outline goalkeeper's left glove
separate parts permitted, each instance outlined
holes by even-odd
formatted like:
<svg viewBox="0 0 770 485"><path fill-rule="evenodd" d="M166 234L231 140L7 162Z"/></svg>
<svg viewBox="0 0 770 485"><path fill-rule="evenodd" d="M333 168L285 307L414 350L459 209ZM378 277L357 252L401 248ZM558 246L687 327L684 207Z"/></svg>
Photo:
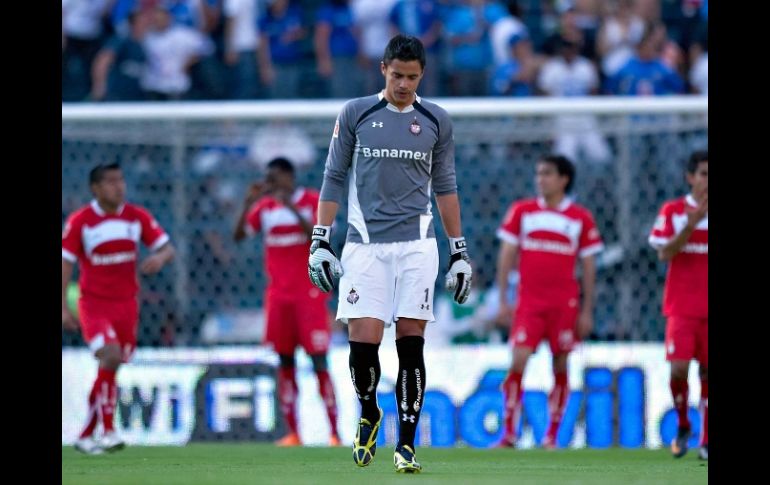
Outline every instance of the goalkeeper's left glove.
<svg viewBox="0 0 770 485"><path fill-rule="evenodd" d="M445 286L447 290L454 291L453 299L458 303L461 304L467 300L470 293L472 278L472 270L467 252L466 240L463 236L458 238L449 238L450 250L450 254L449 269L445 277Z"/></svg>

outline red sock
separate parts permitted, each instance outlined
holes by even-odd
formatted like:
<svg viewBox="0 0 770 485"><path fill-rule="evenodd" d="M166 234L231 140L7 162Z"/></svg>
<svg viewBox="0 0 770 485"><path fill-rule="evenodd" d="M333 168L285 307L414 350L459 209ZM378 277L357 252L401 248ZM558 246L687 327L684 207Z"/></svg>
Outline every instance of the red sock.
<svg viewBox="0 0 770 485"><path fill-rule="evenodd" d="M99 420L100 413L99 404L100 400L99 396L99 392L101 389L101 383L100 374L97 374L88 397L88 411L86 424L79 437L82 438L88 437L92 435Z"/></svg>
<svg viewBox="0 0 770 485"><path fill-rule="evenodd" d="M337 428L337 411L335 394L333 384L330 378L328 371L324 370L316 372L319 385L319 391L324 403L329 421L331 433L331 435L336 436L338 435Z"/></svg>
<svg viewBox="0 0 770 485"><path fill-rule="evenodd" d="M288 426L291 433L297 433L297 422L295 404L298 392L298 388L295 377L295 367L279 367L278 392L281 412Z"/></svg>
<svg viewBox="0 0 770 485"><path fill-rule="evenodd" d="M708 379L701 379L701 395L700 408L701 416L701 433L700 446L707 445L708 443Z"/></svg>
<svg viewBox="0 0 770 485"><path fill-rule="evenodd" d="M503 393L504 399L503 408L504 440L512 444L516 442L516 431L515 427L519 420L521 409L521 401L523 394L521 383L523 377L521 373L510 372L503 383Z"/></svg>
<svg viewBox="0 0 770 485"><path fill-rule="evenodd" d="M102 368L99 368L97 380L100 381L100 389L98 395L104 433L114 431L113 419L117 396L116 375L116 371Z"/></svg>
<svg viewBox="0 0 770 485"><path fill-rule="evenodd" d="M548 401L550 417L550 422L546 437L553 442L555 442L558 431L564 412L565 407L569 394L569 390L567 372L562 373L554 373L555 383L552 391L549 396L549 401Z"/></svg>
<svg viewBox="0 0 770 485"><path fill-rule="evenodd" d="M688 383L686 379L671 379L670 386L675 408L677 412L679 420L678 428L682 429L690 429L690 424L688 416Z"/></svg>

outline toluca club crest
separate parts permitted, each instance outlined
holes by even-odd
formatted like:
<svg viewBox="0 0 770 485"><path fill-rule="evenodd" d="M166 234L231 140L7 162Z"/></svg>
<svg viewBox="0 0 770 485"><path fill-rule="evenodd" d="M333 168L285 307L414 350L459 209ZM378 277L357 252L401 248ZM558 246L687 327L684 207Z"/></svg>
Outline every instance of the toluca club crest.
<svg viewBox="0 0 770 485"><path fill-rule="evenodd" d="M352 288L347 297L347 301L351 304L355 304L358 300L359 296L354 288Z"/></svg>
<svg viewBox="0 0 770 485"><path fill-rule="evenodd" d="M419 135L421 132L421 127L416 117L413 121L410 126L410 132L414 135Z"/></svg>

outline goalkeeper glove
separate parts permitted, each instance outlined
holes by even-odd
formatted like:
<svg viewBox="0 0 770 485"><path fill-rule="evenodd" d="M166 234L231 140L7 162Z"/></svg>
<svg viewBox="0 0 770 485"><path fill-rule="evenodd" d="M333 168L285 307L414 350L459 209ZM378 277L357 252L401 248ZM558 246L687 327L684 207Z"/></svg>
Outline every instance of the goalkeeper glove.
<svg viewBox="0 0 770 485"><path fill-rule="evenodd" d="M453 299L460 304L466 302L470 293L472 278L472 270L467 252L466 240L463 236L458 238L449 238L450 248L450 254L449 269L445 277L445 286L447 290L454 291Z"/></svg>
<svg viewBox="0 0 770 485"><path fill-rule="evenodd" d="M334 287L334 278L339 278L343 273L342 267L337 257L329 243L329 239L331 226L314 225L308 265L308 271L311 282L317 287L324 292L330 292Z"/></svg>

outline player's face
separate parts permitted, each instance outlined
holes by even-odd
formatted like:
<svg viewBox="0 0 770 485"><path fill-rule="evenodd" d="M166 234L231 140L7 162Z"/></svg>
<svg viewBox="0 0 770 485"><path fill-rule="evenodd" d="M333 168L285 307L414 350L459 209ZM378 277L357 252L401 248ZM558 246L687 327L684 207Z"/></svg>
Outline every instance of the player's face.
<svg viewBox="0 0 770 485"><path fill-rule="evenodd" d="M292 191L294 187L294 177L289 173L279 169L272 168L267 171L265 180L271 190Z"/></svg>
<svg viewBox="0 0 770 485"><path fill-rule="evenodd" d="M423 74L423 71L418 60L404 61L393 59L389 65L381 64L381 70L386 80L386 94L389 101L397 107L402 108L412 104L415 98L414 96Z"/></svg>
<svg viewBox="0 0 770 485"><path fill-rule="evenodd" d="M124 203L126 191L126 184L121 170L107 170L101 181L92 185L93 192L98 201L103 205L117 207Z"/></svg>
<svg viewBox="0 0 770 485"><path fill-rule="evenodd" d="M540 162L536 166L536 185L538 194L546 198L564 193L569 177L560 175L555 165L551 163Z"/></svg>
<svg viewBox="0 0 770 485"><path fill-rule="evenodd" d="M171 21L171 17L168 11L163 8L159 7L154 10L153 21L153 26L155 30L162 31L169 27Z"/></svg>
<svg viewBox="0 0 770 485"><path fill-rule="evenodd" d="M708 161L704 161L699 163L694 174L687 173L687 180L692 189L693 197L698 198L708 194Z"/></svg>

